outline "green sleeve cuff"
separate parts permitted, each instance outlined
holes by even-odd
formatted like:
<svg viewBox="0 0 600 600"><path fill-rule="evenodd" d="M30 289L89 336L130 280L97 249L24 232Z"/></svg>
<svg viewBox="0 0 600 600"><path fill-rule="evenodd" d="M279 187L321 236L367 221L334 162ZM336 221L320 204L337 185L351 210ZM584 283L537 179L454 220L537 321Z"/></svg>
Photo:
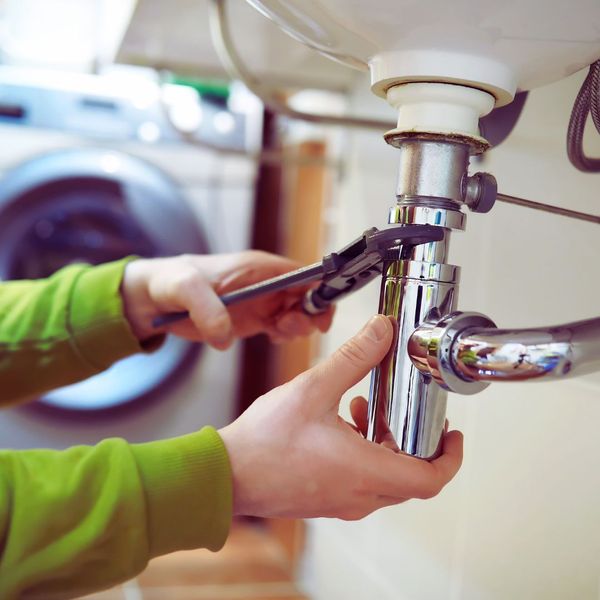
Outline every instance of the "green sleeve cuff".
<svg viewBox="0 0 600 600"><path fill-rule="evenodd" d="M232 476L228 455L222 439L213 427L204 427L201 431L176 438L131 446L139 469L146 494L149 548L151 557L175 551L203 547L216 552L223 546L227 538L232 517Z"/></svg>
<svg viewBox="0 0 600 600"><path fill-rule="evenodd" d="M84 269L79 274L73 286L67 314L67 325L72 341L80 356L96 370L101 371L106 369L119 359L145 350L132 332L124 314L120 288L125 266L136 257L129 257L122 260Z"/></svg>

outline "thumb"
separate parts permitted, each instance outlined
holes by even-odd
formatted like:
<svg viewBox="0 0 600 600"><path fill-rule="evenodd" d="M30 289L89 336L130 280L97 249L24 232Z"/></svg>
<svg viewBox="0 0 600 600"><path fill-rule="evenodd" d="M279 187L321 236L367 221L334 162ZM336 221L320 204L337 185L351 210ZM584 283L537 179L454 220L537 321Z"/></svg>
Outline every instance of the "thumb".
<svg viewBox="0 0 600 600"><path fill-rule="evenodd" d="M311 378L313 385L317 386L320 392L329 394L338 402L343 393L362 379L383 359L390 346L393 336L393 328L389 319L383 315L375 315L358 333L345 343L332 355L325 361L315 367Z"/></svg>

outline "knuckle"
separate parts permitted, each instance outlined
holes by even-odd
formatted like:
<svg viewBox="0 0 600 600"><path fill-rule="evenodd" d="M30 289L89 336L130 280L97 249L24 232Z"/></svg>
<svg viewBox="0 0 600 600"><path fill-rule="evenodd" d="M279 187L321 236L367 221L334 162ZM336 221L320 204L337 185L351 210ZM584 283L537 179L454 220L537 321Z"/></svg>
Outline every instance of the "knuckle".
<svg viewBox="0 0 600 600"><path fill-rule="evenodd" d="M355 366L361 366L367 361L367 354L363 348L354 340L350 340L340 347L338 351L343 359Z"/></svg>
<svg viewBox="0 0 600 600"><path fill-rule="evenodd" d="M259 262L265 260L269 256L271 256L267 252L260 250L248 249L250 250L245 250L242 254L243 259L249 263Z"/></svg>
<svg viewBox="0 0 600 600"><path fill-rule="evenodd" d="M420 499L425 500L430 499L436 496L440 493L443 486L435 482L431 482L421 487L416 497Z"/></svg>
<svg viewBox="0 0 600 600"><path fill-rule="evenodd" d="M293 379L294 385L299 389L305 392L315 388L318 384L319 380L315 374L311 369L300 374Z"/></svg>
<svg viewBox="0 0 600 600"><path fill-rule="evenodd" d="M188 271L194 271L200 255L196 255L189 253L185 253L166 260L171 260L172 262L171 266L174 268L180 269Z"/></svg>
<svg viewBox="0 0 600 600"><path fill-rule="evenodd" d="M207 317L206 326L209 331L215 331L220 330L225 327L229 325L230 319L225 309L221 310L218 309Z"/></svg>
<svg viewBox="0 0 600 600"><path fill-rule="evenodd" d="M341 514L339 518L346 521L358 521L362 519L368 515L372 511L366 510L363 508L352 508L354 509L349 509L345 511Z"/></svg>
<svg viewBox="0 0 600 600"><path fill-rule="evenodd" d="M198 282L199 276L197 272L190 270L181 271L175 278L173 286L175 293L182 295L188 293L195 288Z"/></svg>

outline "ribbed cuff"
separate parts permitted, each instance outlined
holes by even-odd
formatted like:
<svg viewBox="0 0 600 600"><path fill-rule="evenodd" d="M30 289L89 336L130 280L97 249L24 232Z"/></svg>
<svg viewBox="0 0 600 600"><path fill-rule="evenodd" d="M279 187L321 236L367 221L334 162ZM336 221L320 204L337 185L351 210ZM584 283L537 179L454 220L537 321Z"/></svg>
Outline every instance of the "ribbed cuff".
<svg viewBox="0 0 600 600"><path fill-rule="evenodd" d="M145 489L147 508L149 551L152 557L179 550L198 548L207 548L215 552L223 546L227 538L232 517L232 475L226 448L217 431L211 427L204 427L201 431L176 438L132 446Z"/></svg>
<svg viewBox="0 0 600 600"><path fill-rule="evenodd" d="M120 289L125 265L136 257L129 257L122 260L84 269L80 272L72 288L67 317L67 325L72 341L78 352L86 362L99 371L104 370L121 358L146 350L133 334L124 314Z"/></svg>

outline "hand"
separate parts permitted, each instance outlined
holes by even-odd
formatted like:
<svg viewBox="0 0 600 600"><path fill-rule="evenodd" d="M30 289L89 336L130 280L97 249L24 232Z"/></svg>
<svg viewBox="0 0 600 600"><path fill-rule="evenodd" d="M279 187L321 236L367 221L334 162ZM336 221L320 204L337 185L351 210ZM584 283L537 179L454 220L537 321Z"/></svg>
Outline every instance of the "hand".
<svg viewBox="0 0 600 600"><path fill-rule="evenodd" d="M177 257L135 260L126 266L121 289L127 317L135 335L142 341L165 331L196 341L204 341L219 349L226 349L234 339L265 333L277 342L308 334L315 330L326 331L331 324L333 309L313 317L303 314L298 303L308 288L304 286L273 293L226 308L218 297L223 294L293 270L300 265L289 259L258 251L248 251L236 254L212 255L183 255ZM152 326L153 319L162 314L188 310L191 318L157 329Z"/></svg>
<svg viewBox="0 0 600 600"><path fill-rule="evenodd" d="M363 437L366 420L366 402L363 397L352 401L352 412L358 426L352 426L338 416L339 403L343 393L363 378L386 354L392 339L392 325L386 317L380 315L375 317L355 336L334 353L329 359L258 399L234 422L220 431L229 454L233 475L234 513L255 516L304 518L325 516L346 519L359 519L382 507L399 503L411 498L428 498L438 494L457 472L462 462L462 433L455 431L444 434L442 456L429 462L396 452L388 447L368 441Z"/></svg>

